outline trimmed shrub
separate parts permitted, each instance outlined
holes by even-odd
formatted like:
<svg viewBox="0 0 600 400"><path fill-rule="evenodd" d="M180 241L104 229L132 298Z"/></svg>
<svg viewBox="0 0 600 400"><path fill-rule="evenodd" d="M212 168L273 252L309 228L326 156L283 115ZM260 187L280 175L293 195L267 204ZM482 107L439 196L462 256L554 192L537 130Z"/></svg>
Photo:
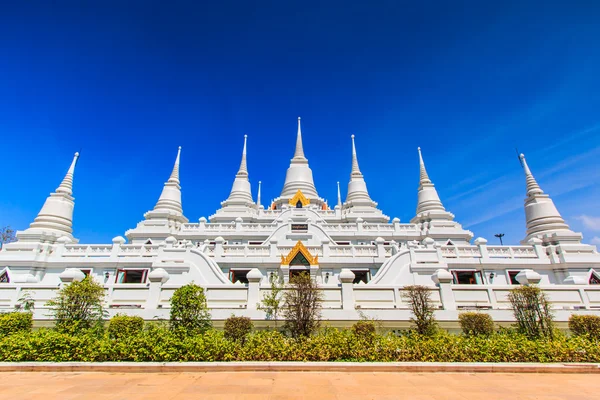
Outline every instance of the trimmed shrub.
<svg viewBox="0 0 600 400"><path fill-rule="evenodd" d="M120 339L136 335L143 331L144 325L144 321L142 317L138 316L134 316L120 315L118 314L113 317L110 320L108 328L108 334L110 338L115 339Z"/></svg>
<svg viewBox="0 0 600 400"><path fill-rule="evenodd" d="M253 330L254 326L250 318L246 317L238 317L233 315L225 321L224 328L224 335L227 339L238 342L242 343L243 345L245 341L248 334Z"/></svg>
<svg viewBox="0 0 600 400"><path fill-rule="evenodd" d="M570 330L574 335L578 336L582 336L586 335L592 338L596 339L600 339L600 316L594 315L571 315L569 319L568 324Z"/></svg>
<svg viewBox="0 0 600 400"><path fill-rule="evenodd" d="M459 322L463 333L467 336L477 336L479 335L488 336L494 333L494 322L492 318L489 314L474 312L467 312L459 314Z"/></svg>
<svg viewBox="0 0 600 400"><path fill-rule="evenodd" d="M32 326L33 322L32 317L32 313L28 312L12 312L8 313L0 314L0 337L7 336L19 332L27 332L31 331Z"/></svg>
<svg viewBox="0 0 600 400"><path fill-rule="evenodd" d="M102 320L106 313L103 306L103 302L105 295L104 287L100 284L93 280L92 276L88 276L80 282L76 281L62 287L58 292L56 297L45 304L51 307L51 312L56 322L56 329L63 332L70 333L74 333L94 327L100 329L104 325Z"/></svg>
<svg viewBox="0 0 600 400"><path fill-rule="evenodd" d="M44 328L29 332L18 332L0 338L0 361L18 362L23 361L83 361L94 362L117 361L152 362L199 361L361 361L404 362L600 362L600 347L598 341L586 336L574 336L556 335L553 340L533 339L515 332L495 333L489 336L472 336L454 335L441 331L433 336L424 336L413 332L401 337L375 334L372 341L361 340L349 329L340 330L332 328L324 329L311 336L297 339L286 337L277 331L265 331L252 333L247 336L245 344L227 339L222 331L209 330L203 334L184 336L162 324L147 324L147 328L137 335L124 337L119 340L110 339L108 335L96 336L90 330L73 335L51 329Z"/></svg>
<svg viewBox="0 0 600 400"><path fill-rule="evenodd" d="M212 323L208 309L204 289L192 282L175 290L173 295L170 300L171 309L170 314L170 325L172 329L183 334L193 335L203 333L212 327Z"/></svg>
<svg viewBox="0 0 600 400"><path fill-rule="evenodd" d="M368 320L361 320L352 325L351 330L355 337L367 341L371 341L375 338L376 334L376 327L375 322Z"/></svg>
<svg viewBox="0 0 600 400"><path fill-rule="evenodd" d="M521 286L510 291L508 298L512 306L514 316L516 320L516 327L519 332L531 338L547 337L552 339L554 336L554 330L553 316L550 303L545 293L537 286Z"/></svg>
<svg viewBox="0 0 600 400"><path fill-rule="evenodd" d="M404 299L408 304L412 314L411 320L414 324L416 332L421 335L433 335L437 330L437 323L434 316L435 309L431 301L431 291L428 287L419 285L413 285L411 286L406 286L402 295Z"/></svg>

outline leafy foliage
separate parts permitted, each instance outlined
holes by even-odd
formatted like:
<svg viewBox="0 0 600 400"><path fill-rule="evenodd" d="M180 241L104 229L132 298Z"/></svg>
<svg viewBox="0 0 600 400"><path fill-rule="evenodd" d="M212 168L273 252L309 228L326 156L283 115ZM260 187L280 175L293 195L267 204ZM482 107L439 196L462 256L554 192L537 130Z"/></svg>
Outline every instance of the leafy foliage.
<svg viewBox="0 0 600 400"><path fill-rule="evenodd" d="M551 306L544 292L538 286L521 286L510 291L508 298L512 306L514 316L516 320L516 325L519 332L531 338L543 337L554 338L554 332L553 314L551 310Z"/></svg>
<svg viewBox="0 0 600 400"><path fill-rule="evenodd" d="M117 339L123 339L128 337L137 335L143 331L144 325L144 321L142 317L138 316L134 316L120 315L118 314L111 318L109 323L108 330L108 334L110 338Z"/></svg>
<svg viewBox="0 0 600 400"><path fill-rule="evenodd" d="M414 323L416 332L422 335L433 335L437 329L437 324L434 315L435 308L431 300L431 290L425 286L417 285L405 286L402 296L408 304L413 316L410 320Z"/></svg>
<svg viewBox="0 0 600 400"><path fill-rule="evenodd" d="M51 312L56 322L56 328L60 331L68 333L74 333L84 329L97 328L102 326L102 320L106 313L103 304L105 293L102 285L94 281L92 277L89 276L79 282L75 281L63 287L57 292L57 296L45 304L52 307Z"/></svg>
<svg viewBox="0 0 600 400"><path fill-rule="evenodd" d="M240 317L231 315L225 322L224 327L224 334L227 339L239 342L243 344L250 333L253 330L254 326L250 318L246 317Z"/></svg>
<svg viewBox="0 0 600 400"><path fill-rule="evenodd" d="M275 323L275 327L277 327L278 317L280 313L282 304L282 300L283 283L281 279L273 273L269 278L271 287L269 293L264 294L262 301L256 306L260 310L265 311L267 320L273 320Z"/></svg>
<svg viewBox="0 0 600 400"><path fill-rule="evenodd" d="M285 328L290 334L294 338L311 336L320 327L320 314L322 298L322 294L318 287L317 283L312 279L308 273L303 272L293 277L290 281L290 288L286 290L283 296L284 306L283 315L286 320L285 324Z"/></svg>
<svg viewBox="0 0 600 400"><path fill-rule="evenodd" d="M588 335L588 336L597 340L600 340L600 316L594 315L571 315L569 319L568 324L570 330L574 335L579 336Z"/></svg>
<svg viewBox="0 0 600 400"><path fill-rule="evenodd" d="M203 288L193 282L176 289L170 301L171 308L170 315L170 325L173 330L177 331L181 334L193 335L205 332L212 326L212 324Z"/></svg>
<svg viewBox="0 0 600 400"><path fill-rule="evenodd" d="M494 333L495 328L493 319L489 314L474 312L467 312L459 314L459 322L463 333L468 336L478 336L476 335L488 336Z"/></svg>
<svg viewBox="0 0 600 400"><path fill-rule="evenodd" d="M34 310L35 306L35 302L33 299L31 292L26 289L25 289L21 291L21 294L19 298L16 303L15 308L17 311L22 310L27 312L32 311Z"/></svg>
<svg viewBox="0 0 600 400"><path fill-rule="evenodd" d="M9 335L20 332L27 332L31 331L32 326L33 322L32 317L32 313L28 312L12 312L8 313L0 314L0 337Z"/></svg>
<svg viewBox="0 0 600 400"><path fill-rule="evenodd" d="M507 330L487 336L473 336L453 335L443 332L427 336L420 335L414 332L404 336L384 335L375 334L371 341L361 340L352 330L324 329L311 336L296 339L287 337L276 331L260 331L248 335L245 344L225 338L224 332L209 330L200 335L182 336L162 324L147 324L146 328L138 334L117 340L110 339L108 333L98 336L87 331L76 336L55 330L42 328L31 332L19 332L0 338L0 361L134 361L138 362L153 361L157 362L176 361L358 361L495 362L600 362L600 348L598 341L586 336L567 336L559 334L552 341L546 338L532 339L524 335Z"/></svg>
<svg viewBox="0 0 600 400"><path fill-rule="evenodd" d="M375 338L376 334L376 326L374 321L368 320L361 320L352 325L351 329L354 335L358 338L367 341L371 342Z"/></svg>

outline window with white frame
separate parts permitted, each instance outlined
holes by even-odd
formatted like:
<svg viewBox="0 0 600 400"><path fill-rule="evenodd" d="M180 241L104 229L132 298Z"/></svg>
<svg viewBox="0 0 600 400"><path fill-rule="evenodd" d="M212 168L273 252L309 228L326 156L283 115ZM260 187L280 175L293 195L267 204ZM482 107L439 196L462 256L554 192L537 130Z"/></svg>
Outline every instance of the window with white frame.
<svg viewBox="0 0 600 400"><path fill-rule="evenodd" d="M240 282L244 284L248 284L247 274L251 271L247 269L239 270L237 269L233 269L229 271L229 278L232 283Z"/></svg>
<svg viewBox="0 0 600 400"><path fill-rule="evenodd" d="M369 282L371 278L370 270L352 270L353 274L354 273L355 277L353 281L354 284L357 284L361 282L365 283L365 284Z"/></svg>
<svg viewBox="0 0 600 400"><path fill-rule="evenodd" d="M514 270L516 271L510 271L506 272L508 273L509 282L508 283L512 285L520 285L520 284L516 278L516 276L522 271L518 270Z"/></svg>
<svg viewBox="0 0 600 400"><path fill-rule="evenodd" d="M146 283L148 273L148 269L118 269L117 271L115 283Z"/></svg>
<svg viewBox="0 0 600 400"><path fill-rule="evenodd" d="M473 270L453 270L451 272L454 278L454 284L484 284L481 271Z"/></svg>

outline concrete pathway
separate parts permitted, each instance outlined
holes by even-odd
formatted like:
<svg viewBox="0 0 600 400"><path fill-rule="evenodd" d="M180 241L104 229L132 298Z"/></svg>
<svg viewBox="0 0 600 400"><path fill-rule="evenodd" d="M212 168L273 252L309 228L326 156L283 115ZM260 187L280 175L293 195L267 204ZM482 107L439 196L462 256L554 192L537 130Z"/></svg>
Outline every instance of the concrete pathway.
<svg viewBox="0 0 600 400"><path fill-rule="evenodd" d="M87 399L135 400L139 399L156 400L217 399L305 399L309 400L326 399L382 399L441 400L468 399L555 400L559 399L580 400L596 400L600 398L596 374L474 373L315 372L267 372L143 373L65 372L2 372L0 376L0 400L28 399L54 400Z"/></svg>

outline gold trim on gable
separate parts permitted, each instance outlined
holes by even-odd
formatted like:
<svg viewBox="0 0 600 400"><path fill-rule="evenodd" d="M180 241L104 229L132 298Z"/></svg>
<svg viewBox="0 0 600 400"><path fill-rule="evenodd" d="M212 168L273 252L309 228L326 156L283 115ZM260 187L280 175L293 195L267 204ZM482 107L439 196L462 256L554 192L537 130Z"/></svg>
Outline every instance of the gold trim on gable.
<svg viewBox="0 0 600 400"><path fill-rule="evenodd" d="M281 265L289 265L290 263L300 251L308 261L310 265L318 265L318 254L313 257L301 241L298 241L296 245L295 245L287 256L281 255Z"/></svg>
<svg viewBox="0 0 600 400"><path fill-rule="evenodd" d="M304 196L300 189L299 189L293 197L289 200L289 204L293 206L295 206L296 205L299 200L303 206L306 206L310 204L310 200Z"/></svg>

